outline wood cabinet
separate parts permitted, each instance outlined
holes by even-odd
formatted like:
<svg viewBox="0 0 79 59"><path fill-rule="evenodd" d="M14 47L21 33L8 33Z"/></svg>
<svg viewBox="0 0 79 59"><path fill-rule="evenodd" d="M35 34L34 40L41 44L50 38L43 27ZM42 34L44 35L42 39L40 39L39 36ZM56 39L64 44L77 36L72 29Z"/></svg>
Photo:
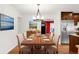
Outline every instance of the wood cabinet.
<svg viewBox="0 0 79 59"><path fill-rule="evenodd" d="M77 25L77 22L79 22L79 13L73 13L74 24Z"/></svg>
<svg viewBox="0 0 79 59"><path fill-rule="evenodd" d="M74 35L69 35L69 52L72 53L78 53L78 47L77 49L76 45L79 45L79 37Z"/></svg>
<svg viewBox="0 0 79 59"><path fill-rule="evenodd" d="M77 25L77 22L79 22L79 13L69 12L64 12L66 11L62 12L61 13L61 20L74 20L74 25Z"/></svg>
<svg viewBox="0 0 79 59"><path fill-rule="evenodd" d="M73 13L71 12L61 12L61 20L72 20Z"/></svg>

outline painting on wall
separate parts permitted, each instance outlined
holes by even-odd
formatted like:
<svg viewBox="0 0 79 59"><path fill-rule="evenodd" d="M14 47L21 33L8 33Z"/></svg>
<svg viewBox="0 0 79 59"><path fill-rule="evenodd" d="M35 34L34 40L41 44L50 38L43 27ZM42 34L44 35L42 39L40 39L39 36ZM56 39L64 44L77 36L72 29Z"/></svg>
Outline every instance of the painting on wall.
<svg viewBox="0 0 79 59"><path fill-rule="evenodd" d="M14 18L11 17L3 14L0 14L0 30L13 30L14 28Z"/></svg>
<svg viewBox="0 0 79 59"><path fill-rule="evenodd" d="M37 29L37 22L35 21L30 21L29 24L29 29Z"/></svg>

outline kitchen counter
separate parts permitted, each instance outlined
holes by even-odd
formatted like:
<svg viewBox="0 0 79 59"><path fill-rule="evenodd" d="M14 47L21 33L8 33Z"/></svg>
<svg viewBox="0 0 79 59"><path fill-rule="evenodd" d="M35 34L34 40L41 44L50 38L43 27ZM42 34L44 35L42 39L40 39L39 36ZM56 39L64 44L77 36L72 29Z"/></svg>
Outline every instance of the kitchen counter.
<svg viewBox="0 0 79 59"><path fill-rule="evenodd" d="M75 34L69 34L73 36L79 37L79 35Z"/></svg>

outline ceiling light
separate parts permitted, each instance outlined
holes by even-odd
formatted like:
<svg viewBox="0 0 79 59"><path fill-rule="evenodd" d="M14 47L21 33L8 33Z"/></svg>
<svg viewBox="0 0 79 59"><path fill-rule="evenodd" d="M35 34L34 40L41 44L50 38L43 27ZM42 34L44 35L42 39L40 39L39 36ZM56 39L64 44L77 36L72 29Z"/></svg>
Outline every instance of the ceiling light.
<svg viewBox="0 0 79 59"><path fill-rule="evenodd" d="M44 19L43 15L42 17L39 9L40 4L37 4L38 9L37 10L36 16L32 18L35 19L33 20L39 21Z"/></svg>

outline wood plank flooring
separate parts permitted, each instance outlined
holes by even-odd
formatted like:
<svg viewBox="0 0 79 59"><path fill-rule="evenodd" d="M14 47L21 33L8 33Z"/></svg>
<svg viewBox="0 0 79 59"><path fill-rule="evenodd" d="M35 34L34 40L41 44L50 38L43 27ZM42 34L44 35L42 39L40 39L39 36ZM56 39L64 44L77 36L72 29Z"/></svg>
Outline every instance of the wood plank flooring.
<svg viewBox="0 0 79 59"><path fill-rule="evenodd" d="M60 54L69 54L69 46L67 45L59 45L58 52ZM18 47L16 47L10 51L9 54L19 54L19 52Z"/></svg>

